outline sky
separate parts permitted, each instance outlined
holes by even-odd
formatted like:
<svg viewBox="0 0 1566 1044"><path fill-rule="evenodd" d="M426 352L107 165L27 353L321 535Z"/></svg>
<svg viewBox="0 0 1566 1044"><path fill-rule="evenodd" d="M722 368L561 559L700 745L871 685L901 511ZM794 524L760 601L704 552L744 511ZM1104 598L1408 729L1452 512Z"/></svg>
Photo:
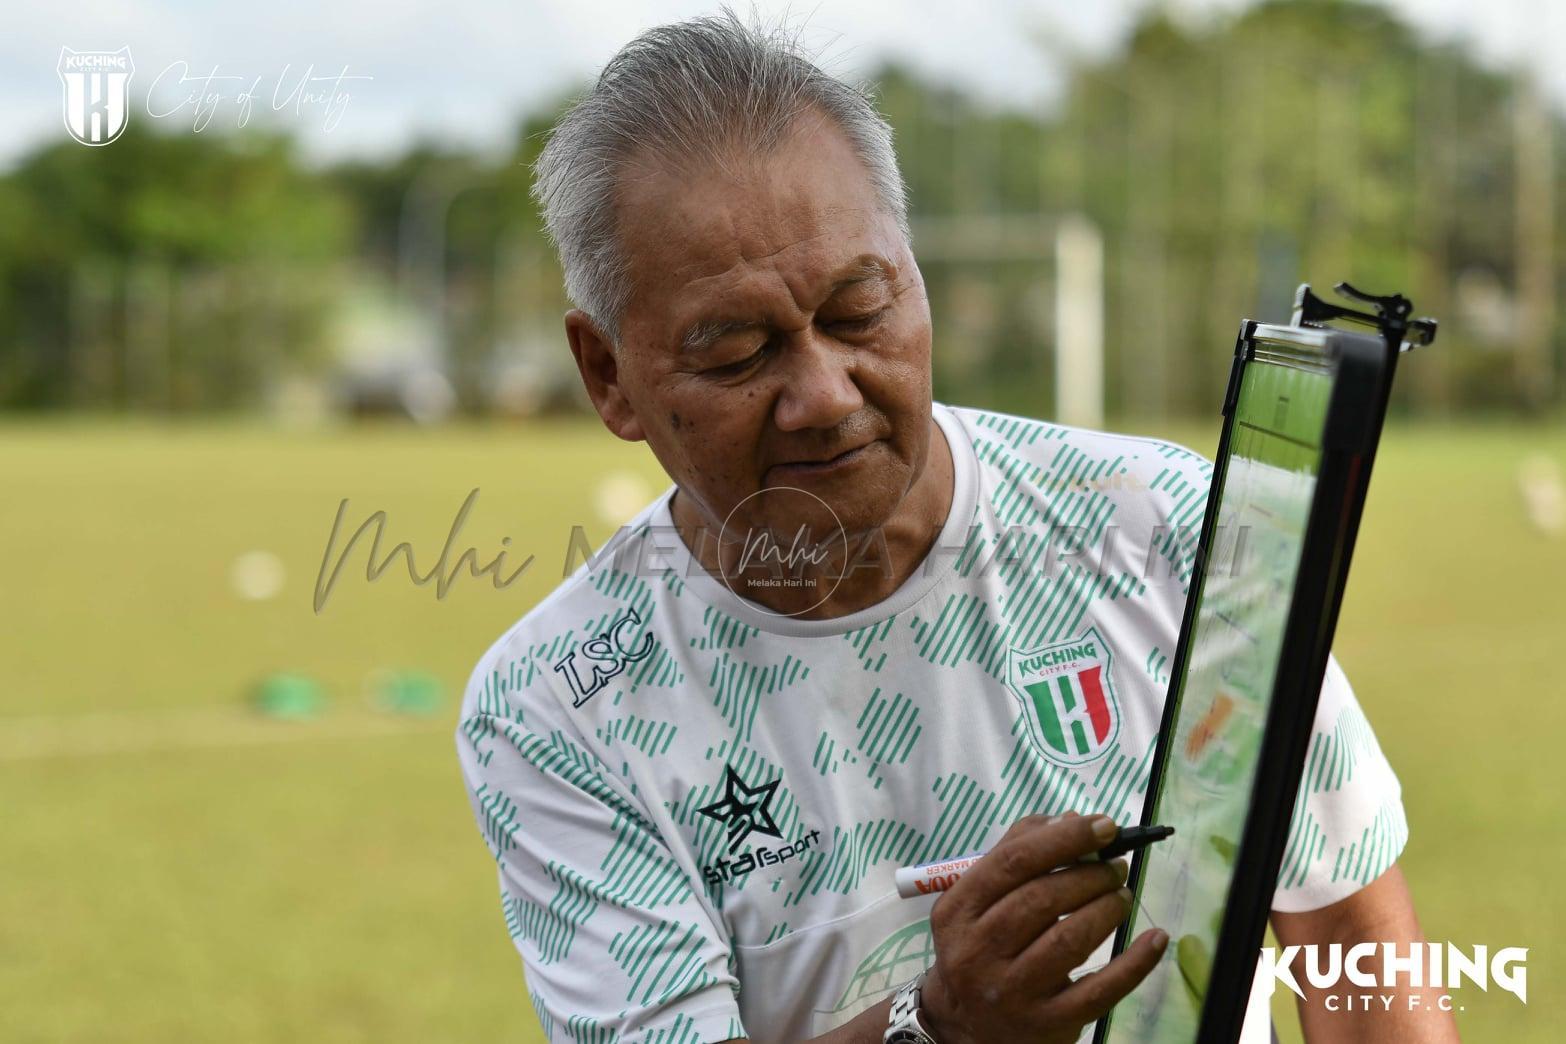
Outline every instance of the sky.
<svg viewBox="0 0 1566 1044"><path fill-rule="evenodd" d="M313 160L390 155L423 137L495 151L509 146L516 115L580 85L634 34L649 26L716 10L718 0L333 0L283 0L222 4L180 0L78 0L58 5L14 2L0 46L0 170L42 143L64 139L62 83L56 71L63 49L110 52L128 46L135 69L131 82L131 120L157 119L160 129L209 134L240 127L242 93L252 94L246 129L271 121L294 131ZM1058 95L1062 58L1072 54L1098 55L1114 48L1146 0L755 0L756 10L803 26L803 38L827 68L842 75L862 74L884 57L902 58L931 78L963 87L998 105L1047 108ZM1559 109L1566 112L1566 64L1553 57L1566 47L1566 1L1547 0L1383 0L1432 38L1465 38L1487 65L1531 63ZM1246 0L1165 0L1179 16L1199 21L1244 5ZM191 93L211 99L199 112Z"/></svg>

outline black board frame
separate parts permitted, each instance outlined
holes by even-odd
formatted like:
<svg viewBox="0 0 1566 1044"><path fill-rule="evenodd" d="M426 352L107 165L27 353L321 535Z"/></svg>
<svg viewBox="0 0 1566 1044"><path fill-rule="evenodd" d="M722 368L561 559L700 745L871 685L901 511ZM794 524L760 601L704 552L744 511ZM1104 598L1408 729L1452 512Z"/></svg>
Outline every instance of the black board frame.
<svg viewBox="0 0 1566 1044"><path fill-rule="evenodd" d="M1152 824L1174 735L1177 712L1229 462L1237 400L1247 369L1259 361L1329 371L1334 379L1322 432L1320 461L1251 794L1199 1022L1198 1044L1230 1044L1240 1034L1304 766L1314 718L1385 416L1399 349L1398 340L1324 327L1270 325L1247 319L1241 325L1222 409L1224 419L1170 681L1140 823ZM1140 900L1144 860L1138 855L1126 884ZM1117 931L1112 954L1122 953L1129 942L1130 917ZM1093 1044L1105 1044L1114 1012L1097 1023ZM1165 814L1160 821L1178 826L1178 821Z"/></svg>

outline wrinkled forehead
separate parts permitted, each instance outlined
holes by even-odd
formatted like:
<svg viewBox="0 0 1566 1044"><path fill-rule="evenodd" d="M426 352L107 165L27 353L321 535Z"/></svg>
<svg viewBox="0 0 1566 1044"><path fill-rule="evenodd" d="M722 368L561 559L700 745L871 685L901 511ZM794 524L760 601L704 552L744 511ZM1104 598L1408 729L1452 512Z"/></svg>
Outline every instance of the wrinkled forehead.
<svg viewBox="0 0 1566 1044"><path fill-rule="evenodd" d="M784 280L791 292L806 294L830 284L836 272L866 253L890 253L885 230L896 226L881 206L869 174L843 134L828 124L804 129L764 154L736 150L706 163L643 154L625 165L616 193L617 224L633 290L626 318L650 319L689 307L691 297L738 292L761 280Z"/></svg>

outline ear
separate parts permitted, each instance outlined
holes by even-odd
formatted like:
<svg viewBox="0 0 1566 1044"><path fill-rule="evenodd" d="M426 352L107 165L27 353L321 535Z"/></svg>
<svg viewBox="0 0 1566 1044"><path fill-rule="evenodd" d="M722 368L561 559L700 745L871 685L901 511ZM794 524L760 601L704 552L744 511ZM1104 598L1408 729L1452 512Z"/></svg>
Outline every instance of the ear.
<svg viewBox="0 0 1566 1044"><path fill-rule="evenodd" d="M614 346L602 332L587 313L579 309L570 309L564 317L567 340L589 397L607 428L618 437L627 441L642 441L645 437L641 424L622 388Z"/></svg>

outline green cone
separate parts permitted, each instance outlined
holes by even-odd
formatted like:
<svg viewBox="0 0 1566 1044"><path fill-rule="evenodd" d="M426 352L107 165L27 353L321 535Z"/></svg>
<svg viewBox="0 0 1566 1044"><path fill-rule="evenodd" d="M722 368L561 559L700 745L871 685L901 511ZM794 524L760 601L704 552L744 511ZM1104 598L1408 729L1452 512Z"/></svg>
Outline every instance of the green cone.
<svg viewBox="0 0 1566 1044"><path fill-rule="evenodd" d="M278 673L266 677L257 684L252 695L252 705L263 715L275 719L302 720L316 718L325 710L326 698L321 686L311 678L296 674Z"/></svg>
<svg viewBox="0 0 1566 1044"><path fill-rule="evenodd" d="M443 703L442 685L435 677L427 673L412 671L387 671L378 673L372 682L370 696L372 706L385 712L419 716L428 716L438 713Z"/></svg>

